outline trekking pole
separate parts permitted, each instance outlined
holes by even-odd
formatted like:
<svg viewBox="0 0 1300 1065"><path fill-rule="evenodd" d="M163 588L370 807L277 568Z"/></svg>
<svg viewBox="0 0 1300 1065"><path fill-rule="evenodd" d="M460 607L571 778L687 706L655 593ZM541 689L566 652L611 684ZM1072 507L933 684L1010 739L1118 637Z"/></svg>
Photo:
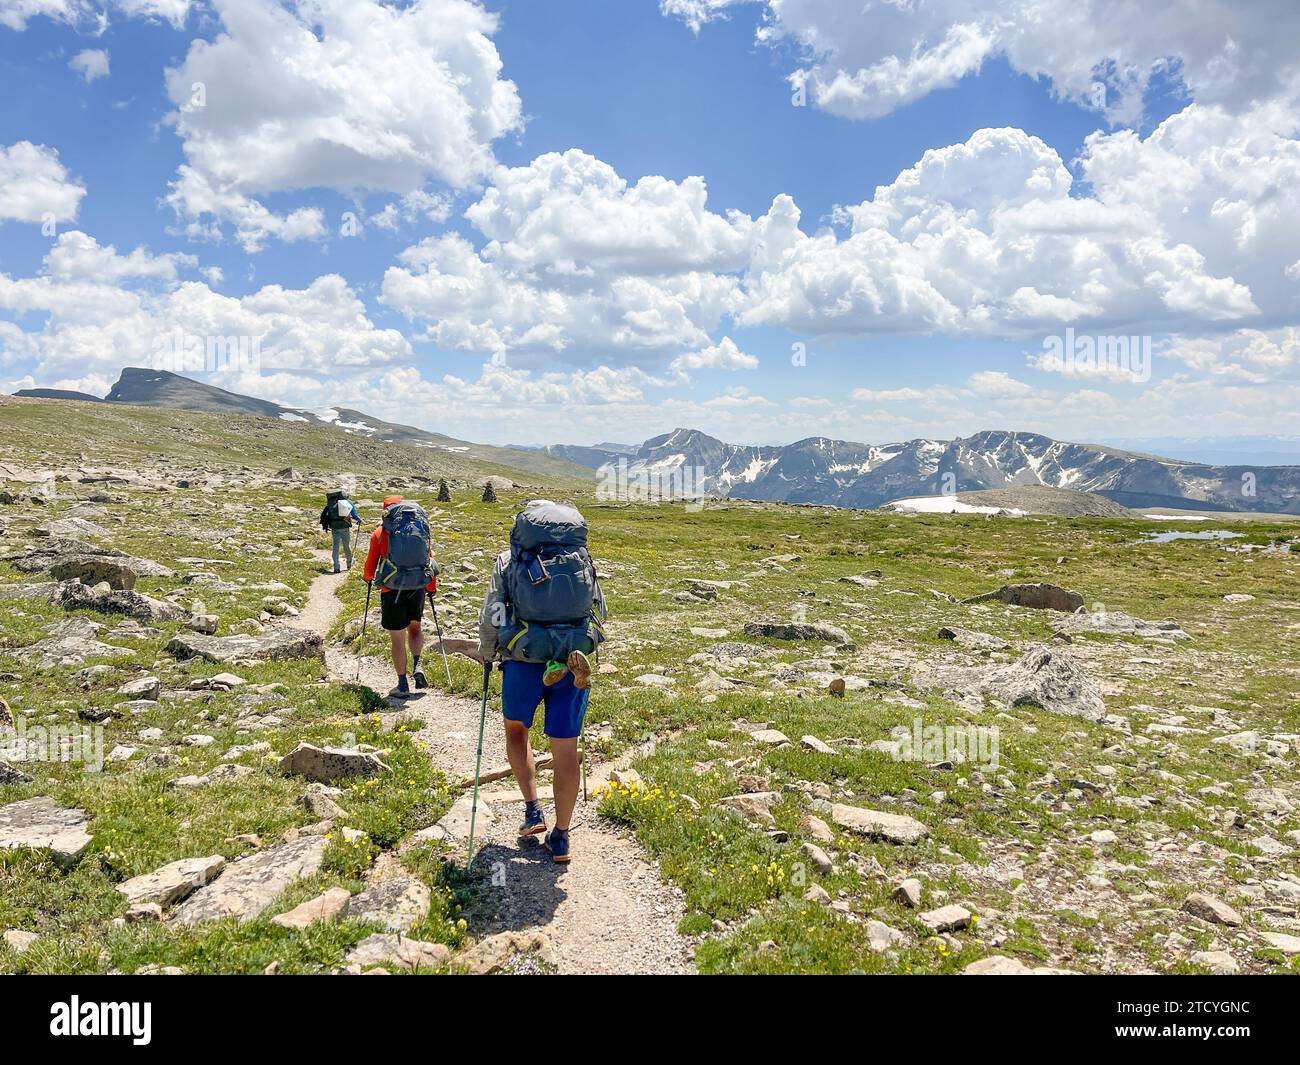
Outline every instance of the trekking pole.
<svg viewBox="0 0 1300 1065"><path fill-rule="evenodd" d="M583 799L584 803L588 802L587 773L587 767L585 755L585 710L580 729L580 736L579 757L580 761L583 795Z"/></svg>
<svg viewBox="0 0 1300 1065"><path fill-rule="evenodd" d="M485 661L484 665L482 702L473 791L466 870L468 875L473 859L473 845L476 817L485 725L486 711L492 667L492 661Z"/></svg>
<svg viewBox="0 0 1300 1065"><path fill-rule="evenodd" d="M372 582L367 581L367 590L365 602L365 609L363 615L363 627L358 641L357 650L357 682L359 682L361 673L363 652L362 648L364 641L368 619L368 608L371 595L372 586Z"/></svg>
<svg viewBox="0 0 1300 1065"><path fill-rule="evenodd" d="M450 671L448 659L443 639L442 631L432 596L428 596L428 601L432 614L439 643L439 648L443 659L450 691L454 686Z"/></svg>

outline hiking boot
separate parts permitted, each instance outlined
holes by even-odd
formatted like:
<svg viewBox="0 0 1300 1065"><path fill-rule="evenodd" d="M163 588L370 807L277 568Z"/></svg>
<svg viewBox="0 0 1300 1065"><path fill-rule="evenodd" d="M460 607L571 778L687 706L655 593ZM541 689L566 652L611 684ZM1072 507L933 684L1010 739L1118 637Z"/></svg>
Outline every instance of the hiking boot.
<svg viewBox="0 0 1300 1065"><path fill-rule="evenodd" d="M526 805L525 818L519 828L518 835L522 837L540 834L546 831L546 824L544 812L539 804Z"/></svg>
<svg viewBox="0 0 1300 1065"><path fill-rule="evenodd" d="M544 838L544 845L551 853L554 862L563 864L570 862L569 845L569 835L568 830L562 830L557 827Z"/></svg>
<svg viewBox="0 0 1300 1065"><path fill-rule="evenodd" d="M546 664L542 679L542 683L547 686L551 686L562 681L569 671L566 665L557 661L549 661Z"/></svg>
<svg viewBox="0 0 1300 1065"><path fill-rule="evenodd" d="M427 679L420 664L415 664L413 671L413 678L416 689L422 690L428 688Z"/></svg>
<svg viewBox="0 0 1300 1065"><path fill-rule="evenodd" d="M398 678L398 682L396 687L390 691L389 698L401 699L404 700L410 698L411 692L409 686L407 677L404 675Z"/></svg>
<svg viewBox="0 0 1300 1065"><path fill-rule="evenodd" d="M573 650L567 658L567 668L573 675L575 688L582 690L589 689L591 685L591 677L593 670L593 662L586 654L578 650Z"/></svg>

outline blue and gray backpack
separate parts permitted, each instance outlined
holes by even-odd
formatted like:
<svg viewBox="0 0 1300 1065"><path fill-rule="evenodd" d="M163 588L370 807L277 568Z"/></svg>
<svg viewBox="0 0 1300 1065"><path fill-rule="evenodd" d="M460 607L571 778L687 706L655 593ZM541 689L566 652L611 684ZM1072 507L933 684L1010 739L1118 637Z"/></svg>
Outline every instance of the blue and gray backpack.
<svg viewBox="0 0 1300 1065"><path fill-rule="evenodd" d="M513 616L501 630L502 643L511 654L535 661L563 660L572 650L592 651L605 638L596 607L598 584L596 570L587 549L587 522L576 508L546 500L534 500L516 517L510 538L510 563L505 572L505 592Z"/></svg>
<svg viewBox="0 0 1300 1065"><path fill-rule="evenodd" d="M383 526L387 536L387 551L377 568L376 577L382 586L391 590L424 589L433 578L434 571L430 562L431 532L427 514L419 504L405 500L388 508L383 515Z"/></svg>

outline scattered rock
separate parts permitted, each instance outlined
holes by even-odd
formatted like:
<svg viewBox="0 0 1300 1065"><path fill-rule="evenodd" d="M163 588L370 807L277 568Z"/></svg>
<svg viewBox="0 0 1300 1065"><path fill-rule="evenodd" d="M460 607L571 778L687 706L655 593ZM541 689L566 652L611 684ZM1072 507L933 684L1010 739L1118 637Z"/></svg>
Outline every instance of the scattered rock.
<svg viewBox="0 0 1300 1065"><path fill-rule="evenodd" d="M48 851L56 863L65 870L76 865L93 840L86 830L90 820L89 815L82 809L61 807L51 798L43 796L20 801L0 807L0 850L25 849Z"/></svg>
<svg viewBox="0 0 1300 1065"><path fill-rule="evenodd" d="M833 862L823 849L812 842L804 842L801 846L801 852L821 874L829 874L833 869Z"/></svg>
<svg viewBox="0 0 1300 1065"><path fill-rule="evenodd" d="M1243 919L1238 912L1218 898L1201 892L1193 892L1184 902L1181 909L1208 922L1236 927L1243 923Z"/></svg>
<svg viewBox="0 0 1300 1065"><path fill-rule="evenodd" d="M806 748L821 754L831 755L835 753L834 749L823 741L816 737L811 735L806 735L801 738L801 744Z"/></svg>
<svg viewBox="0 0 1300 1065"><path fill-rule="evenodd" d="M963 968L963 975L1033 975L1033 970L1017 959L1001 955L991 955L971 963Z"/></svg>
<svg viewBox="0 0 1300 1065"><path fill-rule="evenodd" d="M351 897L348 891L340 887L334 887L286 912L272 918L271 923L280 927L293 930L301 930L316 922L331 922L337 920L347 911Z"/></svg>
<svg viewBox="0 0 1300 1065"><path fill-rule="evenodd" d="M1228 951L1217 950L1215 951L1199 951L1192 954L1189 960L1194 964L1207 969L1217 975L1235 975L1241 970L1238 963Z"/></svg>
<svg viewBox="0 0 1300 1065"><path fill-rule="evenodd" d="M3 938L6 946L17 955L25 954L39 938L39 934L16 929L12 929L4 931Z"/></svg>
<svg viewBox="0 0 1300 1065"><path fill-rule="evenodd" d="M389 932L406 932L427 916L432 899L429 887L412 877L394 877L368 886L347 903L347 916L351 919L376 922Z"/></svg>
<svg viewBox="0 0 1300 1065"><path fill-rule="evenodd" d="M1289 956L1300 954L1300 936L1276 932L1266 932L1261 934L1261 938L1272 947Z"/></svg>
<svg viewBox="0 0 1300 1065"><path fill-rule="evenodd" d="M195 633L181 633L172 638L164 650L183 661L195 657L220 664L235 665L245 664L252 665L268 660L311 658L324 659L323 638L315 632L295 629L275 629L260 635L205 636Z"/></svg>
<svg viewBox="0 0 1300 1065"><path fill-rule="evenodd" d="M447 964L451 956L450 948L444 944L425 942L390 933L374 933L358 943L347 956L346 960L350 965L364 968L368 966L391 966L404 969L437 968Z"/></svg>
<svg viewBox="0 0 1300 1065"><path fill-rule="evenodd" d="M548 935L539 929L524 932L506 931L487 937L455 957L453 964L457 967L462 967L471 975L489 975L507 970L511 963L518 957L531 957L547 965L552 964L552 948Z"/></svg>
<svg viewBox="0 0 1300 1065"><path fill-rule="evenodd" d="M983 652L1001 651L1010 647L1009 643L1001 638L977 631L956 627L946 626L938 630L938 636L943 639L952 640L968 650Z"/></svg>
<svg viewBox="0 0 1300 1065"><path fill-rule="evenodd" d="M1072 614L1084 605L1084 597L1079 593L1045 583L1006 585L994 591L962 600L964 605L993 601L1036 609L1048 609Z"/></svg>
<svg viewBox="0 0 1300 1065"><path fill-rule="evenodd" d="M914 679L918 686L955 691L960 699L976 698L983 693L1013 706L1034 705L1050 712L1099 722L1106 714L1104 700L1096 683L1076 660L1063 648L1039 644L1032 646L1016 663L969 667L946 664L920 666L914 671Z"/></svg>
<svg viewBox="0 0 1300 1065"><path fill-rule="evenodd" d="M312 781L327 783L335 780L371 776L377 773L391 771L376 754L349 748L319 747L303 742L279 761L279 769L287 775L298 775Z"/></svg>
<svg viewBox="0 0 1300 1065"><path fill-rule="evenodd" d="M165 909L188 896L194 891L212 881L226 866L226 859L219 854L206 857L183 859L163 866L151 873L135 877L117 885L117 890L132 904L153 903Z"/></svg>
<svg viewBox="0 0 1300 1065"><path fill-rule="evenodd" d="M192 925L234 916L242 923L255 919L288 887L299 879L316 874L321 866L327 842L322 837L308 836L295 841L254 853L230 864L214 881L196 891L173 912L173 921L182 925Z"/></svg>
<svg viewBox="0 0 1300 1065"><path fill-rule="evenodd" d="M139 699L156 700L161 692L161 683L158 677L151 675L147 675L122 685L117 690L117 694Z"/></svg>
<svg viewBox="0 0 1300 1065"><path fill-rule="evenodd" d="M868 837L883 839L889 842L902 844L913 843L927 836L929 831L922 823L906 815L877 811L837 803L832 806L832 820L842 828Z"/></svg>
<svg viewBox="0 0 1300 1065"><path fill-rule="evenodd" d="M823 641L842 644L847 644L852 640L846 631L836 626L824 623L749 622L744 625L744 634L753 637L763 637L791 641Z"/></svg>
<svg viewBox="0 0 1300 1065"><path fill-rule="evenodd" d="M901 947L907 941L903 933L878 920L868 920L866 927L868 946L873 953L881 953Z"/></svg>
<svg viewBox="0 0 1300 1065"><path fill-rule="evenodd" d="M825 821L812 814L805 814L801 819L800 823L803 830L816 841L824 843L834 843L834 832Z"/></svg>
<svg viewBox="0 0 1300 1065"><path fill-rule="evenodd" d="M919 908L922 900L922 884L917 878L907 878L898 884L894 891L893 896L896 900L909 908Z"/></svg>
<svg viewBox="0 0 1300 1065"><path fill-rule="evenodd" d="M949 904L934 910L924 912L918 915L919 921L936 934L954 931L964 928L969 924L972 914L962 906L954 904Z"/></svg>

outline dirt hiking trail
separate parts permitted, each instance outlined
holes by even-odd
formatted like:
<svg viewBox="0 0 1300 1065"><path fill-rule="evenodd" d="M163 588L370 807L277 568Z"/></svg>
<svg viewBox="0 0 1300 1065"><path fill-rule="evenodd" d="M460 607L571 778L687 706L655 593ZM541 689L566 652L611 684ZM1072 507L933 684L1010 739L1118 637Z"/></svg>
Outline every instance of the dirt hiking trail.
<svg viewBox="0 0 1300 1065"><path fill-rule="evenodd" d="M676 931L685 910L676 891L662 881L630 834L596 815L596 803L579 800L572 828L572 861L568 866L555 864L536 836L520 840L515 833L524 807L512 776L480 785L474 864L481 896L466 915L472 935L482 936L505 930L542 929L551 940L554 961L560 974L654 974L693 973L693 942ZM481 704L478 699L452 695L432 687L404 702L389 700L395 720L413 721L421 727L412 734L454 785L473 778ZM307 603L291 624L326 635L343 607L336 593L350 573L324 574L313 580ZM506 766L502 719L490 700L484 738L483 771ZM338 683L357 682L357 654L327 640L325 650L329 678ZM396 684L389 661L367 656L361 660L360 682L383 696ZM433 681L443 670L431 623L426 625L425 671ZM554 816L548 773L540 772L539 793L551 824ZM592 793L606 775L598 765L587 770ZM378 603L371 602L370 623L378 626ZM499 692L500 674L493 674L493 692ZM359 581L361 560L358 556L355 573ZM328 562L328 551L317 555Z"/></svg>

